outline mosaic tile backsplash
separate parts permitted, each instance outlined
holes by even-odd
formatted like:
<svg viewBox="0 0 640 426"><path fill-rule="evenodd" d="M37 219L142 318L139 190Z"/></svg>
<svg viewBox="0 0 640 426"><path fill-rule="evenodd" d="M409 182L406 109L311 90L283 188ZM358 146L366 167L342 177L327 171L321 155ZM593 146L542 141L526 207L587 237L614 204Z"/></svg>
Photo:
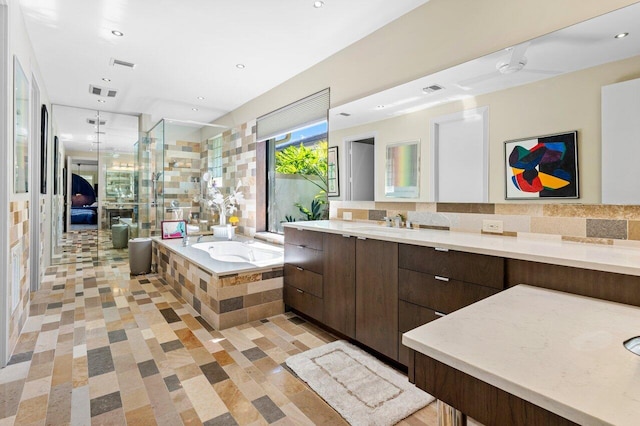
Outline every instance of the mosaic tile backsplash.
<svg viewBox="0 0 640 426"><path fill-rule="evenodd" d="M640 206L560 204L519 204L433 203L420 203L358 202L330 201L330 219L342 219L344 212L351 212L353 221L370 221L381 222L385 216L393 217L399 214L405 217L416 227L451 230L452 231L482 233L483 220L499 220L503 222L503 236L537 236L580 242L603 244L622 244L640 248Z"/></svg>

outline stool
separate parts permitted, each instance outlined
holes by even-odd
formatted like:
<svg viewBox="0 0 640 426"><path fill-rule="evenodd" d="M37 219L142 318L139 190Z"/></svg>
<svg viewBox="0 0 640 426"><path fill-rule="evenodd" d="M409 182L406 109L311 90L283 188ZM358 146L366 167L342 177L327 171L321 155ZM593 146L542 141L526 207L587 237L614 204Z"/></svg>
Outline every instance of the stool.
<svg viewBox="0 0 640 426"><path fill-rule="evenodd" d="M112 227L112 239L113 247L117 249L125 248L127 247L128 233L128 226L124 224L113 224Z"/></svg>
<svg viewBox="0 0 640 426"><path fill-rule="evenodd" d="M152 250L152 242L151 238L136 238L129 240L129 253L130 273L134 275L148 273L151 271Z"/></svg>

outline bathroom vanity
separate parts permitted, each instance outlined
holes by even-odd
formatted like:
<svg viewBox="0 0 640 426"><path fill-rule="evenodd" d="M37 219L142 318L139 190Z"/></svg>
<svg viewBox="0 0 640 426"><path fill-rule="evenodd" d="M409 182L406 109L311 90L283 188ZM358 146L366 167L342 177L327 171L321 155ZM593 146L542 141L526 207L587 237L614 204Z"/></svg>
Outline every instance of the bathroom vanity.
<svg viewBox="0 0 640 426"><path fill-rule="evenodd" d="M484 424L539 425L584 424L636 425L640 414L640 389L637 385L640 372L640 357L623 347L623 341L640 334L640 308L524 285L518 285L439 320L404 333L403 342L415 351L414 377L416 385Z"/></svg>
<svg viewBox="0 0 640 426"><path fill-rule="evenodd" d="M440 329L441 324L453 324L444 335L462 347L467 343L491 364L493 351L484 351L482 344L499 343L505 357L496 357L494 362L524 366L523 374L540 377L553 372L554 347L548 344L548 329L538 327L544 320L533 319L537 313L524 310L527 305L535 306L523 292L544 294L559 315L555 323L583 322L588 329L597 316L570 306L563 308L564 301L601 299L583 307L597 309L603 318L616 313L633 311L640 315L640 250L635 248L443 231L388 228L369 224L338 221L318 221L285 225L284 303L294 310L408 368L410 380L440 399L487 424L498 424L499 416L517 411L510 404L517 400L525 414L509 424L563 424L565 417L582 420L552 405L541 405L527 393L514 393L499 381L486 383L483 375L475 375L476 370L457 370L468 361L463 357L456 363L448 363L449 357L431 357L440 350L430 343L429 327ZM528 351L526 342L521 344L491 328L490 319L514 329L533 333L541 341ZM632 326L623 338L618 334L610 343L639 364L640 358L623 348L623 340L633 337ZM509 315L484 317L484 311L476 307L505 305ZM469 383L475 391L469 392L456 388L448 391L446 383ZM508 358L508 353L530 357L531 364L517 364ZM597 344L598 336L583 335L584 345L580 350L588 351L590 345ZM581 386L597 386L589 374L583 374ZM604 314L600 306L621 307ZM572 357L581 357L580 351L575 350L567 359L570 366ZM536 364L536 359L547 359L550 365ZM467 399L473 409L458 399L458 394ZM489 391L486 402L476 397ZM539 423L530 422L534 415L542 419ZM473 334L473 330L483 330L482 336ZM597 368L608 368L604 360ZM503 312L488 307L487 312ZM522 309L512 298L519 298ZM634 332L640 334L640 324Z"/></svg>

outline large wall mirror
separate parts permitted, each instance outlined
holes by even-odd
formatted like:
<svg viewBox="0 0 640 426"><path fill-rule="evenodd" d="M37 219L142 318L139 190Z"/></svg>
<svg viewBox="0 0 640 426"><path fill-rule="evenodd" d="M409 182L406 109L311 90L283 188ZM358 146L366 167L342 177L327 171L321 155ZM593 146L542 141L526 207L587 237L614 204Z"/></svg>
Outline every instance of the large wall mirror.
<svg viewBox="0 0 640 426"><path fill-rule="evenodd" d="M420 140L420 193L415 201L480 202L500 203L505 201L504 145L506 141L577 131L580 181L580 198L560 201L593 204L601 203L603 197L601 186L602 167L601 162L601 92L603 87L621 82L640 78L640 2L627 7L416 80L334 108L330 109L329 146L344 147L359 135L375 135L375 201L399 201L385 195L386 146L409 140ZM464 118L466 113L485 108L488 126L474 126L488 136L486 160L480 151L460 162L453 157L447 159L448 167L475 168L470 162L476 156L478 162L486 161L485 167L478 167L486 181L485 188L478 188L478 198L438 200L433 183L437 169L433 139L433 126L444 118L457 114ZM466 138L466 128L460 127L446 132L459 138ZM341 169L349 160L346 154L341 159ZM453 155L461 150L449 150ZM626 185L638 185L635 181Z"/></svg>

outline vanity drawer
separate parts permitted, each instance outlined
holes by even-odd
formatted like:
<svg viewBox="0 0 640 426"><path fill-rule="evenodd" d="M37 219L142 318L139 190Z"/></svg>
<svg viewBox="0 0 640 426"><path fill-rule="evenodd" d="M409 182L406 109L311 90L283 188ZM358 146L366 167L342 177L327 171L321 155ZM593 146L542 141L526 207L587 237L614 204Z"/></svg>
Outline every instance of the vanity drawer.
<svg viewBox="0 0 640 426"><path fill-rule="evenodd" d="M290 286L295 287L307 293L310 293L317 297L322 298L323 296L323 276L308 270L305 270L295 265L285 264L284 267L284 283Z"/></svg>
<svg viewBox="0 0 640 426"><path fill-rule="evenodd" d="M284 230L285 238L285 242L292 245L305 247L317 250L323 250L323 234L324 233L306 230L300 230L295 228L285 227Z"/></svg>
<svg viewBox="0 0 640 426"><path fill-rule="evenodd" d="M398 361L405 366L409 366L410 349L402 344L402 334L406 332L441 317L436 312L430 309L400 300L399 303L399 334Z"/></svg>
<svg viewBox="0 0 640 426"><path fill-rule="evenodd" d="M449 278L457 280L496 288L500 290L504 289L504 259L499 257L428 247L399 244L399 267L406 269Z"/></svg>
<svg viewBox="0 0 640 426"><path fill-rule="evenodd" d="M284 259L285 263L287 263L321 274L323 273L323 253L324 252L298 245L287 244L285 244Z"/></svg>
<svg viewBox="0 0 640 426"><path fill-rule="evenodd" d="M476 302L499 292L497 289L464 282L430 274L426 274L405 269L399 269L399 299L436 310L446 314Z"/></svg>
<svg viewBox="0 0 640 426"><path fill-rule="evenodd" d="M294 309L306 315L319 321L323 321L323 300L315 296L300 289L285 284L283 287L283 293L284 303Z"/></svg>

